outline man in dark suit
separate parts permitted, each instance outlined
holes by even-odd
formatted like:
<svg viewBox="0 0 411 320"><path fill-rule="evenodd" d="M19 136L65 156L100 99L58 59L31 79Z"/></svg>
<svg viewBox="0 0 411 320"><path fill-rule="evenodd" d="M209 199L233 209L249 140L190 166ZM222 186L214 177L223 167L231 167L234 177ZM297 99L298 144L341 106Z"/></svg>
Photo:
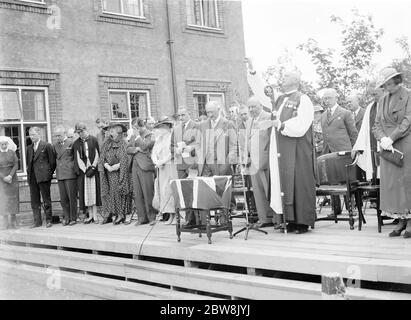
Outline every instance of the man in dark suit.
<svg viewBox="0 0 411 320"><path fill-rule="evenodd" d="M56 139L56 142L53 147L56 159L56 173L60 196L60 201L64 215L63 226L76 224L77 216L77 177L74 168L74 158L72 146L73 140L68 138L64 126L57 126L54 130L54 135Z"/></svg>
<svg viewBox="0 0 411 320"><path fill-rule="evenodd" d="M150 225L154 225L156 221L156 210L153 208L152 203L154 195L154 189L155 167L151 158L151 152L155 141L152 132L147 129L144 124L137 120L138 127L133 136L131 137L127 147L127 154L132 155L132 176L133 184L134 202L136 206L138 216L138 220L136 226L149 223Z"/></svg>
<svg viewBox="0 0 411 320"><path fill-rule="evenodd" d="M55 157L52 145L40 139L40 129L37 127L30 127L29 134L32 144L27 147L26 157L27 161L27 177L30 189L31 205L33 210L34 222L32 228L42 226L41 211L41 205L40 194L43 201L44 208L46 219L46 227L52 227L52 208L50 192L51 182L53 173L56 167Z"/></svg>
<svg viewBox="0 0 411 320"><path fill-rule="evenodd" d="M355 120L355 125L357 129L358 133L360 131L365 112L365 110L361 107L359 103L359 99L358 95L354 94L350 96L349 96L347 100L348 100L348 107L353 114L353 116Z"/></svg>
<svg viewBox="0 0 411 320"><path fill-rule="evenodd" d="M326 110L322 115L321 120L324 141L323 142L323 154L342 151L350 151L355 143L358 135L358 132L356 127L354 118L351 112L341 107L337 103L337 93L335 89L329 88L324 91L322 99ZM337 215L341 213L341 202L339 196L333 196L332 198L334 215L335 213Z"/></svg>

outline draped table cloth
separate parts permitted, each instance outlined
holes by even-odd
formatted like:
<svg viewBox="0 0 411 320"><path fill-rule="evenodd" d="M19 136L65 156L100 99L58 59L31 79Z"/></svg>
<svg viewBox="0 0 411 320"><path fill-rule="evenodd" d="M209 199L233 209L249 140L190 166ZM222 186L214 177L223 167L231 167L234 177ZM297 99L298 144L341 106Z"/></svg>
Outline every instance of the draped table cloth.
<svg viewBox="0 0 411 320"><path fill-rule="evenodd" d="M219 231L228 230L232 239L232 226L230 212L232 189L232 176L214 176L212 177L198 177L183 179L175 179L170 182L175 202L177 217L177 225L176 225L178 241L180 241L181 232L193 232L198 231L200 238L202 231L206 231L209 242L211 244L211 234ZM189 210L193 211L197 215L196 224L193 226L187 226L181 225L180 211L188 212ZM211 210L215 211L216 224L211 224Z"/></svg>

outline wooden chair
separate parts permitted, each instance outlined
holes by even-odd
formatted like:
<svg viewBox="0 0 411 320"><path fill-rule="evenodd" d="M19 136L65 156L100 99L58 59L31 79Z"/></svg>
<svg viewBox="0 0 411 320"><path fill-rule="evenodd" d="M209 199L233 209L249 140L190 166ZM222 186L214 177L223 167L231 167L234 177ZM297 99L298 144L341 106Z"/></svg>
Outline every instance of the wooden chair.
<svg viewBox="0 0 411 320"><path fill-rule="evenodd" d="M364 185L360 185L358 189L361 194L361 199L368 201L376 201L376 206L378 226L378 232L381 233L381 228L383 224L383 220L381 216L380 201L380 185L379 180L377 177L377 169L379 161L377 153L374 151L372 151L372 157L373 175L371 181Z"/></svg>
<svg viewBox="0 0 411 320"><path fill-rule="evenodd" d="M322 155L317 158L317 181L316 196L345 196L347 209L349 213L349 217L345 218L334 215L334 218L327 217L321 218L317 218L316 221L335 221L336 224L339 221L349 221L350 229L354 230L354 220L353 209L354 203L353 198L355 198L355 205L357 206L359 215L359 223L358 228L360 231L362 227L362 223L366 223L362 211L362 203L361 194L358 188L359 182L357 178L356 164L357 164L359 153L356 153L354 161L351 157L351 151L341 151L343 152L338 152Z"/></svg>

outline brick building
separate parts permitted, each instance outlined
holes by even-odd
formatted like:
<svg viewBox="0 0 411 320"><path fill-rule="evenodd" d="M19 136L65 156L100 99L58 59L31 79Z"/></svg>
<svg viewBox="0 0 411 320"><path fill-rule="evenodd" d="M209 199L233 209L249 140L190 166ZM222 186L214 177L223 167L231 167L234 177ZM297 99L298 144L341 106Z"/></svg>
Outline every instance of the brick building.
<svg viewBox="0 0 411 320"><path fill-rule="evenodd" d="M96 133L95 120L99 117L129 123L133 117L159 116L174 113L175 105L186 104L196 117L204 112L205 103L209 100L221 100L227 108L233 100L244 100L248 94L244 58L245 54L241 5L241 1L200 0L0 0L0 135L12 136L19 147L20 171L21 176L26 172L24 150L29 143L28 130L34 124L42 128L43 138L52 142L51 132L57 124L72 126L81 119L89 125L92 133ZM170 49L170 33L174 50L175 90L173 90L173 78Z"/></svg>

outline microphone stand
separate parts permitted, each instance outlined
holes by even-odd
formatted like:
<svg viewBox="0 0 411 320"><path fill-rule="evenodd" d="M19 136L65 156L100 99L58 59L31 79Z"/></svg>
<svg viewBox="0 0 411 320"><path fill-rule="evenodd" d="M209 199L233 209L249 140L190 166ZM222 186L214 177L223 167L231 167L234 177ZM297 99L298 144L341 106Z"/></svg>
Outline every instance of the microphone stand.
<svg viewBox="0 0 411 320"><path fill-rule="evenodd" d="M246 226L241 229L233 234L233 236L235 236L240 233L244 231L246 232L245 235L245 241L246 239L247 241L248 237L249 230L254 230L265 234L269 234L266 231L262 230L256 226L256 223L250 223L249 216L250 211L249 210L246 192L246 187L245 182L244 173L242 169L240 169L240 173L242 180L243 189L244 205L245 210L241 213L245 214L246 222ZM239 132L238 125L237 126L237 137L239 137ZM238 147L239 150L239 143L237 143ZM238 124L238 120L237 119L237 124Z"/></svg>
<svg viewBox="0 0 411 320"><path fill-rule="evenodd" d="M267 232L257 227L255 223L250 223L249 218L249 211L245 188L246 188L245 183L244 174L242 170L241 170L240 174L242 179L243 187L244 205L245 209L242 214L245 214L246 222L246 226L241 229L233 234L233 236L235 236L240 233L244 231L246 232L245 235L245 240L247 240L248 236L249 230L254 230L265 234L269 234Z"/></svg>

